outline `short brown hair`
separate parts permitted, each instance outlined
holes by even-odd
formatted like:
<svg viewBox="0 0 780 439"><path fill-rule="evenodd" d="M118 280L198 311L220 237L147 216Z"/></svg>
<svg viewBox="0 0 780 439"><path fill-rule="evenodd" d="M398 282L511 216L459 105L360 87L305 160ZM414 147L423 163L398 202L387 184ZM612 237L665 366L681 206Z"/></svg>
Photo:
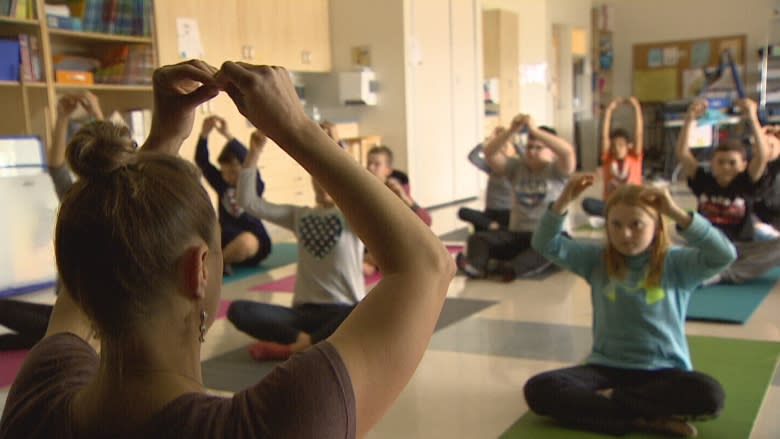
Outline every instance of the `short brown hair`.
<svg viewBox="0 0 780 439"><path fill-rule="evenodd" d="M716 153L723 152L727 153L730 152L738 152L745 160L746 156L745 146L740 139L729 138L722 142L717 145L713 151L713 157Z"/></svg>
<svg viewBox="0 0 780 439"><path fill-rule="evenodd" d="M393 161L393 154L392 150L388 147L384 145L376 145L369 149L367 155L380 154L384 154L387 158L388 164L392 165Z"/></svg>
<svg viewBox="0 0 780 439"><path fill-rule="evenodd" d="M125 129L100 121L88 124L78 131L67 147L67 159L72 170L80 177L64 197L58 216L55 234L56 263L64 286L96 327L101 337L116 341L134 333L145 317L152 313L162 300L160 291L175 284L178 261L187 242L198 236L211 246L216 230L216 217L207 194L200 184L200 173L193 165L178 157L152 152L134 153Z"/></svg>
<svg viewBox="0 0 780 439"><path fill-rule="evenodd" d="M225 145L220 153L217 158L217 163L227 165L231 164L235 162L241 163L241 161L236 153L230 146L228 141Z"/></svg>

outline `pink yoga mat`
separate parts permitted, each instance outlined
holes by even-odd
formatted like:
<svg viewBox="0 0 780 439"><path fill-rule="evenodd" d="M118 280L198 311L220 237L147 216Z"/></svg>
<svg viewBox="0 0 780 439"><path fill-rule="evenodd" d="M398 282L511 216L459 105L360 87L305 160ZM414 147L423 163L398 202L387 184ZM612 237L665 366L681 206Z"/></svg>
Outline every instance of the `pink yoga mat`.
<svg viewBox="0 0 780 439"><path fill-rule="evenodd" d="M229 307L232 302L233 301L221 299L219 303L217 312L215 318L217 319L224 318L226 315Z"/></svg>
<svg viewBox="0 0 780 439"><path fill-rule="evenodd" d="M0 387L7 387L12 384L26 357L29 350L17 350L13 351L8 351L0 352Z"/></svg>
<svg viewBox="0 0 780 439"><path fill-rule="evenodd" d="M0 351L0 388L8 387L12 384L26 357L29 350L16 350L14 351ZM216 316L217 319L224 318L231 303L231 300L220 300Z"/></svg>
<svg viewBox="0 0 780 439"><path fill-rule="evenodd" d="M254 286L249 288L250 291L265 292L293 292L295 283L295 275L292 275ZM374 286L381 278L381 274L378 272L365 278L365 282L367 286ZM463 245L445 245L450 254L454 254L463 251L464 247Z"/></svg>

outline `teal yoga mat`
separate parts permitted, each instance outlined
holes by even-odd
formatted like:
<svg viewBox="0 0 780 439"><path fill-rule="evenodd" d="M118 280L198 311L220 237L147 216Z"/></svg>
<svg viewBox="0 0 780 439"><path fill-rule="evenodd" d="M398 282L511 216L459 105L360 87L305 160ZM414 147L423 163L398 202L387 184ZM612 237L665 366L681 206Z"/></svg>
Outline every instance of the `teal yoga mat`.
<svg viewBox="0 0 780 439"><path fill-rule="evenodd" d="M687 320L697 320L744 324L758 307L780 278L780 266L770 270L761 276L741 284L720 284L703 287L695 291L692 295L687 314Z"/></svg>
<svg viewBox="0 0 780 439"><path fill-rule="evenodd" d="M695 368L716 378L724 388L726 396L725 406L719 417L715 420L695 423L701 438L720 439L745 439L749 437L763 400L775 370L780 352L780 342L771 342L692 336L688 338ZM572 438L585 439L612 438L612 436L566 429L548 418L540 417L530 412L523 416L502 435L500 439L568 439ZM663 436L638 433L625 436L630 439L658 438Z"/></svg>
<svg viewBox="0 0 780 439"><path fill-rule="evenodd" d="M273 244L272 250L271 254L256 267L234 267L234 272L229 276L224 276L223 283L228 283L243 279L251 276L261 274L269 270L297 262L297 244L285 242L281 243Z"/></svg>

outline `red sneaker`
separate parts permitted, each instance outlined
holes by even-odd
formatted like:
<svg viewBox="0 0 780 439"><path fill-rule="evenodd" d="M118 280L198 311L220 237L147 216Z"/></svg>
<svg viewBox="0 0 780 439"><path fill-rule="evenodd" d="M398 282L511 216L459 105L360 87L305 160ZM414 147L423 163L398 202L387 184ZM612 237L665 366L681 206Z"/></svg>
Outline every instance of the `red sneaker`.
<svg viewBox="0 0 780 439"><path fill-rule="evenodd" d="M289 345L287 345L266 341L258 341L248 347L248 350L253 359L260 361L280 361L287 360L293 353Z"/></svg>

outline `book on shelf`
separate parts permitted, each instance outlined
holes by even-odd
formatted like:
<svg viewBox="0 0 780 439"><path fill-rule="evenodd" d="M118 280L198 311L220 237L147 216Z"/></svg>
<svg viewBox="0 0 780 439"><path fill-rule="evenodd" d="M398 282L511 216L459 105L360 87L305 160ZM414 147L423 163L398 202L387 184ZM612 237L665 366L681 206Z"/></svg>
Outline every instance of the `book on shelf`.
<svg viewBox="0 0 780 439"><path fill-rule="evenodd" d="M108 51L101 66L96 72L96 81L100 83L117 84L151 84L151 80L154 67L154 55L152 47L148 45L125 45L117 46Z"/></svg>
<svg viewBox="0 0 780 439"><path fill-rule="evenodd" d="M20 19L35 19L35 0L8 0L0 3L0 15L5 15Z"/></svg>
<svg viewBox="0 0 780 439"><path fill-rule="evenodd" d="M20 80L27 81L33 81L34 79L33 75L32 60L30 46L30 39L28 34L19 34L18 37L20 49Z"/></svg>
<svg viewBox="0 0 780 439"><path fill-rule="evenodd" d="M152 9L151 0L82 0L77 7L71 7L71 10L82 10L81 17L83 29L90 32L100 32L125 35L147 36L151 34L151 17Z"/></svg>

